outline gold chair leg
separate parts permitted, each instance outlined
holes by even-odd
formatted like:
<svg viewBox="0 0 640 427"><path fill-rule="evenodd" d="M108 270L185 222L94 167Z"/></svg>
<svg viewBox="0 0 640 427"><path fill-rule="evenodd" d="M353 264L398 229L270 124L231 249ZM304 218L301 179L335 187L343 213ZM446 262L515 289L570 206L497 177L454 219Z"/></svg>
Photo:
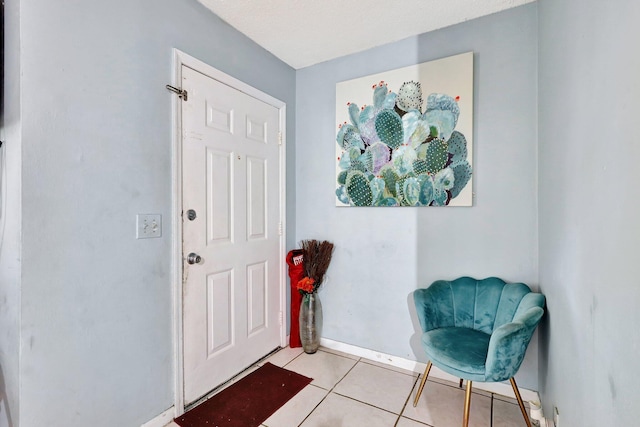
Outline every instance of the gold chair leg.
<svg viewBox="0 0 640 427"><path fill-rule="evenodd" d="M513 376L510 380L513 389L521 411L527 425L527 427L531 427L529 416L528 416L524 405L518 388L514 378Z"/></svg>
<svg viewBox="0 0 640 427"><path fill-rule="evenodd" d="M414 401L413 406L416 407L426 382L426 380L432 366L432 364L430 360L427 365L422 379Z"/></svg>
<svg viewBox="0 0 640 427"><path fill-rule="evenodd" d="M468 380L467 383L466 391L465 396L465 402L464 411L463 422L462 426L464 427L468 427L469 420L470 406L471 395L472 385L472 381Z"/></svg>

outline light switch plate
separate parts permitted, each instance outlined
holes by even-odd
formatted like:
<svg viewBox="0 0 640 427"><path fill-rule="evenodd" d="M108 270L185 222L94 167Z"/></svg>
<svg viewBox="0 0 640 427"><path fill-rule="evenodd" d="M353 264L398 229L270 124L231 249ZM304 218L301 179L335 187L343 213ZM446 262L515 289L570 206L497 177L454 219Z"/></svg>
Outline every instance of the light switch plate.
<svg viewBox="0 0 640 427"><path fill-rule="evenodd" d="M156 238L161 237L162 233L162 218L160 214L138 214L136 217L136 223L137 227L136 232L136 239L152 238Z"/></svg>

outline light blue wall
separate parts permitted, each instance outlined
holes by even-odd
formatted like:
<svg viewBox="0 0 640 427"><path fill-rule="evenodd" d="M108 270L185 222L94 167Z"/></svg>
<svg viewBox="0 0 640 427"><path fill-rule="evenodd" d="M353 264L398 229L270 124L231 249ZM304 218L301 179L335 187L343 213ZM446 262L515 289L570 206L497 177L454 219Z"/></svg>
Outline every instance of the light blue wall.
<svg viewBox="0 0 640 427"><path fill-rule="evenodd" d="M640 48L640 2L629 0L609 2L573 0L558 1L540 0L539 5L539 173L540 285L548 300L548 316L541 329L540 366L540 389L548 418L554 405L558 406L563 426L636 426L640 418L639 363L640 335L637 330L640 323L640 264L638 260L640 201L638 194L640 148L637 126L640 115Z"/></svg>
<svg viewBox="0 0 640 427"><path fill-rule="evenodd" d="M23 231L22 286L21 427L62 426L138 426L173 405L173 365L171 285L171 98L164 85L171 82L173 46L287 103L289 146L294 145L295 93L295 71L220 20L195 0L136 0L50 2L42 0L21 1L22 125ZM135 213L160 213L163 217L163 238L135 240ZM289 210L291 243L293 239L294 210ZM288 185L292 195L294 171L291 165Z"/></svg>
<svg viewBox="0 0 640 427"><path fill-rule="evenodd" d="M427 286L436 279L449 279L464 275L483 277L495 275L510 281L522 281L536 287L538 282L537 263L537 12L535 3L299 70L297 74L296 169L297 238L329 239L336 244L336 251L321 295L324 311L324 337L401 357L425 361L417 336L419 327L410 295L415 288ZM338 82L468 51L474 51L474 191L477 195L472 208L337 208L334 201L335 177L335 86ZM523 387L537 389L537 337L533 339L517 380Z"/></svg>
<svg viewBox="0 0 640 427"><path fill-rule="evenodd" d="M3 143L0 153L0 427L15 427L19 420L19 343L21 258L21 153L20 90L20 64L19 49L20 45L19 2L11 0L4 2L4 57L3 106L0 139Z"/></svg>

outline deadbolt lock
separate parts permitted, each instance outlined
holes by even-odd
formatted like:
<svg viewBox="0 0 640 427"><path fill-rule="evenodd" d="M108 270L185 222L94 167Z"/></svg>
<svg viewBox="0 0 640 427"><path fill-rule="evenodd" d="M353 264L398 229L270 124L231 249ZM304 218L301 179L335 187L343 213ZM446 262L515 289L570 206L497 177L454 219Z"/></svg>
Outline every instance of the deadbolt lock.
<svg viewBox="0 0 640 427"><path fill-rule="evenodd" d="M192 209L189 209L187 212L187 218L191 221L195 220L197 216L196 213L196 211Z"/></svg>

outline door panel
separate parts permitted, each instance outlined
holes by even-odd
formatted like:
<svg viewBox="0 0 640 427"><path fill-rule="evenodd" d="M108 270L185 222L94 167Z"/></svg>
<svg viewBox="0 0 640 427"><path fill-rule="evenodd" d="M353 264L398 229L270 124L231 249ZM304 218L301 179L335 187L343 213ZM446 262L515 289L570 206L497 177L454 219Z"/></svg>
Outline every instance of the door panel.
<svg viewBox="0 0 640 427"><path fill-rule="evenodd" d="M201 263L184 265L183 302L184 369L185 401L191 403L280 345L280 281L283 256L280 252L280 182L279 109L184 66L183 67L183 88L189 92L188 101L182 103L183 141L183 212L193 208L197 217L192 221L183 216L183 254L196 253L202 257Z"/></svg>

